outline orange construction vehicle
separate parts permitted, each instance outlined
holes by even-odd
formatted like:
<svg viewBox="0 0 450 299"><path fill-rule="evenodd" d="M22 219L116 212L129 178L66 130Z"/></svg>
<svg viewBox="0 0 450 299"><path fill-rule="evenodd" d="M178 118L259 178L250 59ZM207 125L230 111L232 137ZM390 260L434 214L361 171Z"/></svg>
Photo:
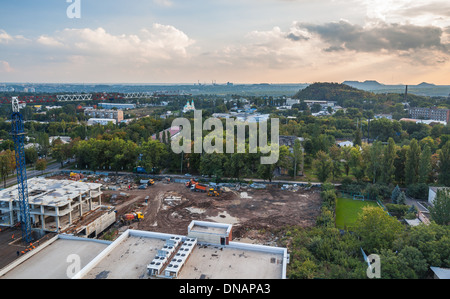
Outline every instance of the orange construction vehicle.
<svg viewBox="0 0 450 299"><path fill-rule="evenodd" d="M194 179L189 180L191 181L186 182L186 184L185 184L187 188L193 188L191 187L195 185L199 183Z"/></svg>
<svg viewBox="0 0 450 299"><path fill-rule="evenodd" d="M191 187L191 191L200 192L207 192L208 186L197 183Z"/></svg>
<svg viewBox="0 0 450 299"><path fill-rule="evenodd" d="M128 222L141 221L139 220L144 219L144 216L142 212L135 212L137 213L132 213L126 214L121 217L121 221L123 222L130 223Z"/></svg>

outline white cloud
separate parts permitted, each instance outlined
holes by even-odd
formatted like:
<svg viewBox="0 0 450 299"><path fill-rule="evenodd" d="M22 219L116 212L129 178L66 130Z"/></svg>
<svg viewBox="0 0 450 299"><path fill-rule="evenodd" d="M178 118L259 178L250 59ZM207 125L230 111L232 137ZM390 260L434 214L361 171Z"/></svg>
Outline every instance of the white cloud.
<svg viewBox="0 0 450 299"><path fill-rule="evenodd" d="M100 60L109 59L116 59L122 61L130 61L149 62L157 60L170 60L188 57L188 47L195 43L186 34L174 27L169 25L154 24L151 29L143 29L137 34L125 34L115 35L108 32L103 28L92 29L88 28L78 29L66 29L51 36L41 36L36 40L40 44L48 47L48 52L56 51L61 54L80 56L93 57Z"/></svg>
<svg viewBox="0 0 450 299"><path fill-rule="evenodd" d="M13 41L13 37L3 30L0 30L0 43L7 43L11 41Z"/></svg>
<svg viewBox="0 0 450 299"><path fill-rule="evenodd" d="M3 72L10 73L14 71L12 67L10 66L8 62L4 61L1 61L0 59L0 72Z"/></svg>
<svg viewBox="0 0 450 299"><path fill-rule="evenodd" d="M54 38L47 36L43 36L45 35L41 36L37 39L37 43L41 44L45 46L60 47L64 46L62 45L64 44Z"/></svg>

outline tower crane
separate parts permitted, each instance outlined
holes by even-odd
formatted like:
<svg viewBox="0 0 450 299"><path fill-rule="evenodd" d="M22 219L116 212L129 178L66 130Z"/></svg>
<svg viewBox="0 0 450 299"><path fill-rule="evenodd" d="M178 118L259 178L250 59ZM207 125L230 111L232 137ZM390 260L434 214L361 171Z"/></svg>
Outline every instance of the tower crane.
<svg viewBox="0 0 450 299"><path fill-rule="evenodd" d="M11 134L14 141L17 177L19 204L19 219L21 226L23 240L28 243L32 240L31 225L28 196L27 176L26 169L24 146L24 141L25 135L23 121L23 117L20 111L20 103L17 97L12 97L12 130Z"/></svg>

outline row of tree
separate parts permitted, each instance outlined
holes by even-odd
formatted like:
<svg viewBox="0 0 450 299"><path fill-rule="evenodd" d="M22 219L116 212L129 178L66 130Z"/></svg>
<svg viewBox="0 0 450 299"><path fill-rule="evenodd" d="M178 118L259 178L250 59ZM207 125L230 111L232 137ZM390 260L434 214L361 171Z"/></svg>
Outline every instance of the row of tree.
<svg viewBox="0 0 450 299"><path fill-rule="evenodd" d="M409 145L397 146L393 139L389 138L388 142L384 145L381 141L377 141L370 145L364 143L362 146L344 147L341 148L336 145L332 145L327 152L321 150L317 153L312 167L320 181L324 182L330 179L336 179L345 174L345 176L353 175L358 182L367 179L374 183L383 183L385 184L395 182L407 186L419 184L437 183L448 186L450 185L450 142L448 142L433 155L428 143L424 142L421 146L417 140L413 139Z"/></svg>

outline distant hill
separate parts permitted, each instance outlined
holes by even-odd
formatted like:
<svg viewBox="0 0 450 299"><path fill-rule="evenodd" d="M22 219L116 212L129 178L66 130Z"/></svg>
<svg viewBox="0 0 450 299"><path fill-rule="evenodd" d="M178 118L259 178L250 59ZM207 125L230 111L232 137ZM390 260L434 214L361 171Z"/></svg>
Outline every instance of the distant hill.
<svg viewBox="0 0 450 299"><path fill-rule="evenodd" d="M426 82L423 82L419 84L418 83L417 87L433 87L437 86L435 84L431 84Z"/></svg>
<svg viewBox="0 0 450 299"><path fill-rule="evenodd" d="M348 85L352 87L364 90L374 90L379 88L383 88L385 85L378 82L374 80L367 80L363 82L355 81L344 81L343 84Z"/></svg>
<svg viewBox="0 0 450 299"><path fill-rule="evenodd" d="M317 100L336 101L340 106L346 101L360 101L366 99L372 99L376 97L372 92L363 91L345 84L333 83L314 83L296 93L294 96L295 99L306 100Z"/></svg>

